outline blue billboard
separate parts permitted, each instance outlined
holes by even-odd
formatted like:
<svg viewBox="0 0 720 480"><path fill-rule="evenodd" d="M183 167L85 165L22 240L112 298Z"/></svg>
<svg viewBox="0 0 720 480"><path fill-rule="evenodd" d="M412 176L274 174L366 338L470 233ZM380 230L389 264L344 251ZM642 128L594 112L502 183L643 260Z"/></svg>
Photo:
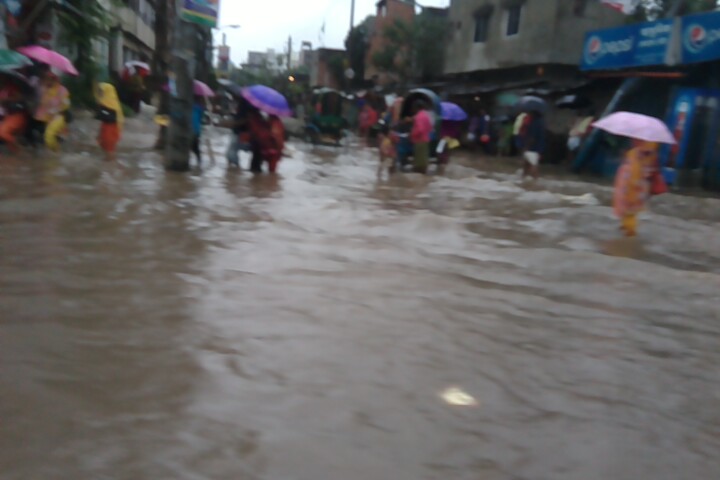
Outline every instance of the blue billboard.
<svg viewBox="0 0 720 480"><path fill-rule="evenodd" d="M581 70L604 70L656 65L661 65L666 63L673 35L673 19L654 21L620 27L588 32L585 40L581 65Z"/></svg>
<svg viewBox="0 0 720 480"><path fill-rule="evenodd" d="M720 12L693 15L689 15L682 18L682 63L693 63L714 60L720 58Z"/></svg>

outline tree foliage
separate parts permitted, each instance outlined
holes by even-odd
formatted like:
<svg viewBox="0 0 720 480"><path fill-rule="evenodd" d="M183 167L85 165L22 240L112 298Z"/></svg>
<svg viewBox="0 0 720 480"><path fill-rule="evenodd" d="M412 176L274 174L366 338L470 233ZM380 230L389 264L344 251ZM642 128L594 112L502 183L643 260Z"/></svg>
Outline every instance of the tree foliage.
<svg viewBox="0 0 720 480"><path fill-rule="evenodd" d="M58 19L62 28L61 40L69 46L75 46L77 54L74 62L78 68L85 67L85 64L92 60L92 50L93 42L98 39L107 39L112 20L111 14L96 0L66 0L65 9L58 11Z"/></svg>
<svg viewBox="0 0 720 480"><path fill-rule="evenodd" d="M99 66L93 57L93 42L99 39L107 39L113 16L96 0L66 0L62 10L58 10L58 20L62 28L60 40L68 46L74 47L76 54L73 62L80 73L80 77L68 83L70 89L76 104L94 104L92 84L99 74ZM115 0L111 3L116 4Z"/></svg>
<svg viewBox="0 0 720 480"><path fill-rule="evenodd" d="M640 8L636 14L638 16L645 19L656 19L661 17L669 11L675 3L675 0L641 0L640 4ZM716 0L684 0L682 3L682 8L676 13L681 14L686 14L710 11L717 9L720 5L720 1Z"/></svg>
<svg viewBox="0 0 720 480"><path fill-rule="evenodd" d="M350 30L345 40L345 47L348 54L350 68L354 71L355 75L351 82L352 85L356 87L361 85L364 81L366 65L366 58L369 48L375 20L376 16L370 15L364 19L361 23Z"/></svg>
<svg viewBox="0 0 720 480"><path fill-rule="evenodd" d="M423 13L415 17L412 24L398 19L388 26L383 33L385 41L385 47L374 54L372 59L373 63L379 70L395 74L402 84L412 78L425 80L442 74L444 62L446 45L449 34L449 23L446 18Z"/></svg>

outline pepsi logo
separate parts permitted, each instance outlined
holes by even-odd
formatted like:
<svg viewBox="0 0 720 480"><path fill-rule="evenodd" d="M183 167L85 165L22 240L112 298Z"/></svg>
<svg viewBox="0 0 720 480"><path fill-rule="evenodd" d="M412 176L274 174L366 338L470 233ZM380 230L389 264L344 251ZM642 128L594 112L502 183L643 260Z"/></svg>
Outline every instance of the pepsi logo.
<svg viewBox="0 0 720 480"><path fill-rule="evenodd" d="M697 25L693 25L689 30L688 35L689 39L688 39L691 46L696 49L701 49L707 37L707 33L704 27Z"/></svg>
<svg viewBox="0 0 720 480"><path fill-rule="evenodd" d="M608 41L604 41L598 36L593 36L588 39L584 54L586 64L593 64L606 55L612 55L614 56L624 54L631 51L633 48L633 38L631 37L622 40Z"/></svg>
<svg viewBox="0 0 720 480"><path fill-rule="evenodd" d="M715 29L709 30L698 24L692 24L685 29L683 42L686 49L693 53L698 53L713 44L720 40L720 29Z"/></svg>
<svg viewBox="0 0 720 480"><path fill-rule="evenodd" d="M592 37L588 43L586 51L586 57L590 63L591 63L597 59L602 49L602 41L597 37Z"/></svg>

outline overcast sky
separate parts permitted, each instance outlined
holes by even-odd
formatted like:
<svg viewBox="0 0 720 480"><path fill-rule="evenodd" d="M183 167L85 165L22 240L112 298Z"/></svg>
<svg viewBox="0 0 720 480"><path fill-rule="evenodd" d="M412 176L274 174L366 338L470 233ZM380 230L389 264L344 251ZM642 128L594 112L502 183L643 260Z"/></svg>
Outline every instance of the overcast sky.
<svg viewBox="0 0 720 480"><path fill-rule="evenodd" d="M297 52L303 39L312 42L313 47L344 48L343 44L349 28L351 0L221 0L220 26L237 24L241 25L241 29L225 29L231 50L232 61L237 64L246 59L248 49L264 51L268 48L274 48L280 52L286 51L288 36L293 37L293 50ZM374 14L376 0L356 0L355 13L356 24L370 14ZM420 5L448 7L450 0L419 0ZM215 32L216 42L220 43L221 35ZM325 34L320 32L325 23Z"/></svg>

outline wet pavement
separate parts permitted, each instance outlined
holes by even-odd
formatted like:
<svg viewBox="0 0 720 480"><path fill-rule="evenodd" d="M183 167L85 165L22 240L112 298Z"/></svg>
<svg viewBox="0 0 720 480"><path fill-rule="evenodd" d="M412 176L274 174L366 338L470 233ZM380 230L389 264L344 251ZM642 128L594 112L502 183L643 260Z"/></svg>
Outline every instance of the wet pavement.
<svg viewBox="0 0 720 480"><path fill-rule="evenodd" d="M52 479L234 479L303 480L708 479L720 476L720 200L670 195L658 198L643 219L639 240L621 240L609 206L610 188L553 174L532 185L518 184L512 163L464 158L449 167L446 177L423 178L413 174L377 181L375 152L358 148L313 148L293 143L277 177L255 176L225 168L223 134L210 132L217 160L187 174L165 173L160 158L149 150L155 129L134 121L117 164L102 163L89 130L78 133L78 150L56 158L0 158L0 476L3 480Z"/></svg>

